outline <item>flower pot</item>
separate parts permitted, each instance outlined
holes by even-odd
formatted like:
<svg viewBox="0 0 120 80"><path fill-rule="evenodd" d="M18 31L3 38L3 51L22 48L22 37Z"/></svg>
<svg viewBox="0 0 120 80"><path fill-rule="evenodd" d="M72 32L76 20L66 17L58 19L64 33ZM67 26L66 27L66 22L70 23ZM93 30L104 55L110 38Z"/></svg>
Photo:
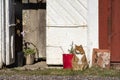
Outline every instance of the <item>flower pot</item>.
<svg viewBox="0 0 120 80"><path fill-rule="evenodd" d="M72 69L72 62L73 54L63 54L63 68L66 69Z"/></svg>
<svg viewBox="0 0 120 80"><path fill-rule="evenodd" d="M33 54L28 54L30 55L26 55L26 64L29 65L33 64L34 63L35 55Z"/></svg>

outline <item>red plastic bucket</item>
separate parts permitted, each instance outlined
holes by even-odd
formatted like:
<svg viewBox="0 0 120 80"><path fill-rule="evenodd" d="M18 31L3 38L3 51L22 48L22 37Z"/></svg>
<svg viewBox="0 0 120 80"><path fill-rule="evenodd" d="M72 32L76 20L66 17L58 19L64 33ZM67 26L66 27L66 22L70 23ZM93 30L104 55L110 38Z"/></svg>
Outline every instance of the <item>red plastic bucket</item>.
<svg viewBox="0 0 120 80"><path fill-rule="evenodd" d="M63 54L63 68L66 69L72 69L72 62L73 54Z"/></svg>

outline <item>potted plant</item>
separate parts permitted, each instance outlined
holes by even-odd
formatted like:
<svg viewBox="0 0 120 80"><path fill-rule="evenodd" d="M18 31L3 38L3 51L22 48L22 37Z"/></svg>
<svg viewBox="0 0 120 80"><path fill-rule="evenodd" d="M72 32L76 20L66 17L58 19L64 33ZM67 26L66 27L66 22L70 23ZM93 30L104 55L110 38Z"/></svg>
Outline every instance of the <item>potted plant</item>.
<svg viewBox="0 0 120 80"><path fill-rule="evenodd" d="M73 41L71 45L70 44L71 48L69 50L68 48L68 52L71 54L75 54L74 53L73 43Z"/></svg>
<svg viewBox="0 0 120 80"><path fill-rule="evenodd" d="M35 55L35 50L30 48L26 48L28 49L24 49L24 52L26 60L26 64L29 65L34 63Z"/></svg>
<svg viewBox="0 0 120 80"><path fill-rule="evenodd" d="M74 52L73 41L71 45L70 44L71 48L69 50L68 48L69 54L63 54L63 68L66 69L72 69L72 59L74 55Z"/></svg>

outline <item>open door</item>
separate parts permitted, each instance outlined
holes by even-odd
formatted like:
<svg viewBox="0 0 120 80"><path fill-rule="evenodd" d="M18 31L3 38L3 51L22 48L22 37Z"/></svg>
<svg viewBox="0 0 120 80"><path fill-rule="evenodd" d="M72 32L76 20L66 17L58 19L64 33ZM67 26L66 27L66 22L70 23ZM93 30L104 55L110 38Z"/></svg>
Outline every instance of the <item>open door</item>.
<svg viewBox="0 0 120 80"><path fill-rule="evenodd" d="M6 11L5 18L5 24L6 22L5 27L5 52L6 54L5 55L6 63L4 64L9 65L15 62L15 47L14 49L15 46L14 41L15 43L14 39L15 27L15 23L14 10L15 10L14 7L14 0L6 0L5 3L5 13Z"/></svg>

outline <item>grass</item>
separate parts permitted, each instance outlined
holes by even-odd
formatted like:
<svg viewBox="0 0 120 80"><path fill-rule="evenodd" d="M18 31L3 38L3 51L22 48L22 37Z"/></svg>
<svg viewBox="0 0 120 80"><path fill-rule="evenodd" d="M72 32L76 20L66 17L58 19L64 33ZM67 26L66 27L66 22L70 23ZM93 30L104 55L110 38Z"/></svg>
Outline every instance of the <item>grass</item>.
<svg viewBox="0 0 120 80"><path fill-rule="evenodd" d="M107 70L108 69L102 69L97 67L94 67L87 69L84 71L79 71L81 70L76 71L65 69L47 69L39 70L41 69L37 70L18 70L13 68L11 69L6 69L0 70L0 75L9 75L7 76L12 75L16 75L14 74L23 75L38 75L36 76L43 75L52 75L67 76L79 75L82 76L96 76L100 77L98 76L103 77L120 77L120 70L115 70L111 69Z"/></svg>
<svg viewBox="0 0 120 80"><path fill-rule="evenodd" d="M120 70L110 69L102 69L97 67L93 67L89 69L88 68L85 72L84 70L84 75L88 75L97 76L108 77L106 76L113 77L120 77Z"/></svg>

